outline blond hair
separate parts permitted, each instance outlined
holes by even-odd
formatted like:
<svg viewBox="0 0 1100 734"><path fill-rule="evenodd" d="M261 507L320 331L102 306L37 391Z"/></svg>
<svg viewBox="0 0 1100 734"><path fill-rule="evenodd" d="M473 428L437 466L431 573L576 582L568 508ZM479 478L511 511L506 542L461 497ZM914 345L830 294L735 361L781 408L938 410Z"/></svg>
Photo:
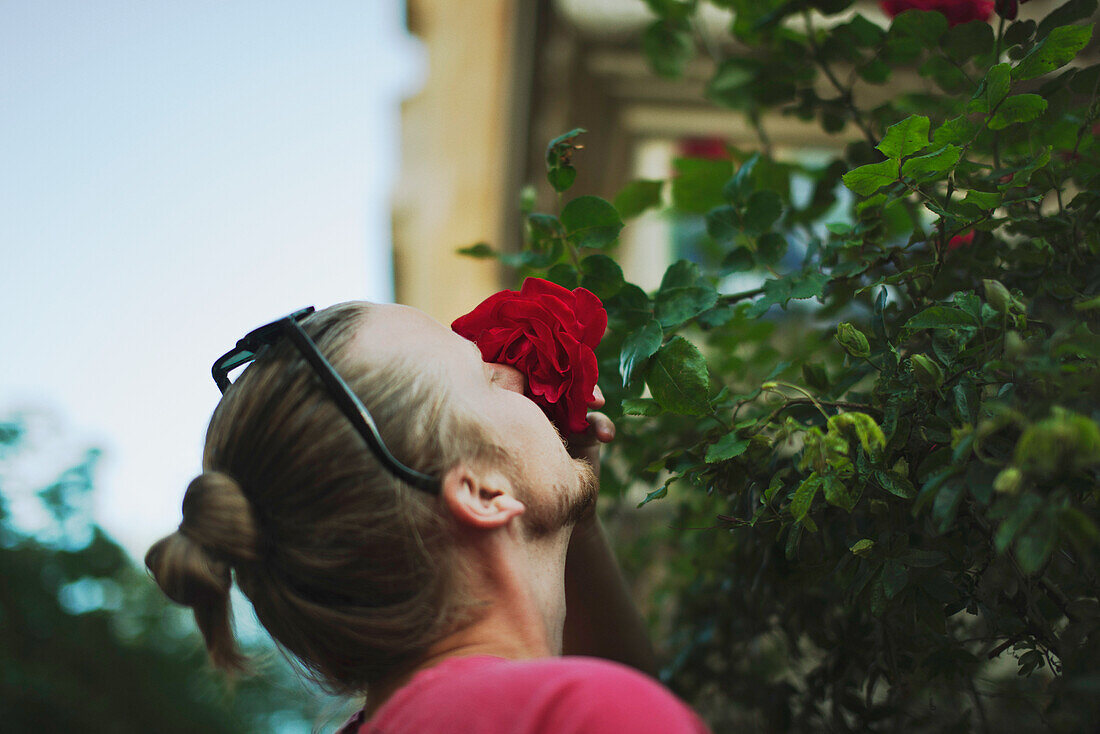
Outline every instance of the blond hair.
<svg viewBox="0 0 1100 734"><path fill-rule="evenodd" d="M278 343L261 355L227 391L214 413L206 437L203 472L186 490L181 528L151 547L145 561L160 587L174 601L191 607L214 664L231 670L245 667L231 627L229 592L234 577L272 637L302 663L311 676L340 692L358 691L410 667L429 646L469 618L473 604L464 593L465 572L453 547L454 522L441 512L438 498L402 483L381 466L291 343ZM340 304L310 316L302 326L375 417L384 441L396 457L421 472L438 476L462 460L482 460L494 451L480 427L453 410L444 388L426 367L393 360L356 359L348 352L354 336L371 317L369 304Z"/></svg>

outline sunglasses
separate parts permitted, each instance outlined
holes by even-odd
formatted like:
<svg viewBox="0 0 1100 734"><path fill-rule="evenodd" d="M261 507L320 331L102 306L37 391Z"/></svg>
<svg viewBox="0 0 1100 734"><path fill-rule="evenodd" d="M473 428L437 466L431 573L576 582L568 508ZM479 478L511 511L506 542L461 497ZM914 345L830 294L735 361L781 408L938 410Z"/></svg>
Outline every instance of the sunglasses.
<svg viewBox="0 0 1100 734"><path fill-rule="evenodd" d="M440 484L436 478L410 468L393 456L384 443L371 414L362 402L321 353L313 340L308 336L299 323L315 311L312 305L251 331L236 343L235 347L216 361L212 368L213 379L223 395L231 384L228 373L252 361L265 349L287 336L313 368L333 400L356 429L372 452L391 474L413 487L435 494L439 492Z"/></svg>

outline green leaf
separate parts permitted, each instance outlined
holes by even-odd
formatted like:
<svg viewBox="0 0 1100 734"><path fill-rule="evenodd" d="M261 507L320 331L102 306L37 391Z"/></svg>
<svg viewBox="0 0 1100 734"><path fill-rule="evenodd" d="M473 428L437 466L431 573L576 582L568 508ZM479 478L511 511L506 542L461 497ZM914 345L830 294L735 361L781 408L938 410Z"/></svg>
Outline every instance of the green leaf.
<svg viewBox="0 0 1100 734"><path fill-rule="evenodd" d="M643 51L651 67L657 75L673 78L681 76L686 65L695 53L691 35L674 24L659 20L647 27L643 35Z"/></svg>
<svg viewBox="0 0 1100 734"><path fill-rule="evenodd" d="M999 192L986 192L972 189L967 192L967 194L963 201L964 204L970 204L980 209L985 210L993 209L1001 205L1004 196Z"/></svg>
<svg viewBox="0 0 1100 734"><path fill-rule="evenodd" d="M728 176L728 180L723 184L722 196L727 200L737 203L742 203L753 190L753 183L752 174L761 159L759 153L755 153L746 159L732 176Z"/></svg>
<svg viewBox="0 0 1100 734"><path fill-rule="evenodd" d="M667 495L668 487L668 482L660 487L648 493L644 499L638 504L639 508L652 501L663 498Z"/></svg>
<svg viewBox="0 0 1100 734"><path fill-rule="evenodd" d="M892 599L904 589L908 582L908 573L905 567L899 561L892 559L888 559L883 566L882 577L883 590L887 599Z"/></svg>
<svg viewBox="0 0 1100 734"><path fill-rule="evenodd" d="M964 116L959 116L948 120L938 127L933 136L933 146L942 147L952 144L963 144L970 140L979 127Z"/></svg>
<svg viewBox="0 0 1100 734"><path fill-rule="evenodd" d="M1003 40L1006 47L1020 45L1030 40L1036 29L1036 24L1034 20L1022 20L1012 23L1005 32Z"/></svg>
<svg viewBox="0 0 1100 734"><path fill-rule="evenodd" d="M894 471L874 471L874 477L877 483L884 489L894 495L906 499L913 499L917 493L916 489L909 479Z"/></svg>
<svg viewBox="0 0 1100 734"><path fill-rule="evenodd" d="M1044 517L1034 523L1017 541L1015 548L1015 554L1022 572L1027 575L1034 575L1043 567L1053 550L1057 540L1056 527Z"/></svg>
<svg viewBox="0 0 1100 734"><path fill-rule="evenodd" d="M1097 0L1070 0L1052 11L1045 17L1039 25L1036 34L1039 39L1045 38L1053 30L1060 26L1066 26L1074 23L1079 20L1089 19L1096 12L1098 5Z"/></svg>
<svg viewBox="0 0 1100 734"><path fill-rule="evenodd" d="M1010 73L1010 63L1001 63L992 67L987 74L968 107L968 111L973 112L989 113L1006 97L1011 84Z"/></svg>
<svg viewBox="0 0 1100 734"><path fill-rule="evenodd" d="M676 335L656 353L650 368L647 383L654 398L668 411L686 415L702 416L710 413L708 397L710 383L705 358L694 345L682 337Z"/></svg>
<svg viewBox="0 0 1100 734"><path fill-rule="evenodd" d="M784 257L788 247L788 242L785 236L777 232L766 232L758 237L756 241L756 256L762 264L774 266ZM814 273L823 277L827 283L828 278L822 273ZM810 295L804 296L792 296L797 298L810 297Z"/></svg>
<svg viewBox="0 0 1100 734"><path fill-rule="evenodd" d="M704 460L708 463L717 463L734 458L744 453L750 444L750 438L740 438L735 431L722 437L707 448Z"/></svg>
<svg viewBox="0 0 1100 734"><path fill-rule="evenodd" d="M949 28L948 21L944 15L936 11L906 10L895 17L890 28L891 35L902 35L911 36L921 41L926 48L931 48L937 45L940 38Z"/></svg>
<svg viewBox="0 0 1100 734"><path fill-rule="evenodd" d="M717 291L709 281L700 275L698 265L687 260L681 260L668 266L655 299L655 315L662 326L669 327L674 326L703 312L715 305L718 297Z"/></svg>
<svg viewBox="0 0 1100 734"><path fill-rule="evenodd" d="M994 50L995 42L994 33L991 25L987 22L975 20L953 26L941 37L941 46L953 60L962 62L974 56L989 53Z"/></svg>
<svg viewBox="0 0 1100 734"><path fill-rule="evenodd" d="M630 383L638 367L658 351L662 343L663 333L661 326L655 319L651 319L643 326L629 333L624 340L620 353L620 371L624 386Z"/></svg>
<svg viewBox="0 0 1100 734"><path fill-rule="evenodd" d="M1036 171L1045 167L1050 163L1052 149L1051 146L1044 146L1027 164L1013 172L1010 180L999 183L999 187L1003 190L1013 187L1017 187L1026 184L1032 175Z"/></svg>
<svg viewBox="0 0 1100 734"><path fill-rule="evenodd" d="M733 273L749 271L753 269L755 265L753 254L747 247L740 246L731 250L725 257L722 262L722 267L724 271Z"/></svg>
<svg viewBox="0 0 1100 734"><path fill-rule="evenodd" d="M805 518L811 507L814 498L821 488L823 482L822 477L815 471L801 482L794 495L788 507L789 512L797 521Z"/></svg>
<svg viewBox="0 0 1100 734"><path fill-rule="evenodd" d="M723 61L707 86L706 94L709 99L721 106L733 109L744 109L753 105L753 97L749 85L755 80L760 65L753 60L733 57Z"/></svg>
<svg viewBox="0 0 1100 734"><path fill-rule="evenodd" d="M548 270L546 274L547 279L570 290L577 288L580 284L578 280L578 274L576 269L572 264L564 263L557 263Z"/></svg>
<svg viewBox="0 0 1100 734"><path fill-rule="evenodd" d="M871 47L881 43L885 36L885 33L879 25L868 20L862 15L857 13L850 22L843 27L850 32L857 45L864 47ZM843 5L848 5L851 3L846 3Z"/></svg>
<svg viewBox="0 0 1100 734"><path fill-rule="evenodd" d="M497 253L487 244L482 241L471 246L460 248L456 250L457 254L478 259L485 259L497 257Z"/></svg>
<svg viewBox="0 0 1100 734"><path fill-rule="evenodd" d="M824 476L823 486L825 499L830 504L851 512L859 499L860 493L852 486L831 475Z"/></svg>
<svg viewBox="0 0 1100 734"><path fill-rule="evenodd" d="M577 174L576 169L570 165L566 165L550 169L547 174L547 178L552 187L559 193L563 192L569 189L575 181Z"/></svg>
<svg viewBox="0 0 1100 734"><path fill-rule="evenodd" d="M994 538L994 546L998 553L1003 553L1011 544L1017 535L1031 518L1040 508L1042 501L1039 497L1032 494L1022 494L1017 504L998 528Z"/></svg>
<svg viewBox="0 0 1100 734"><path fill-rule="evenodd" d="M1011 74L1013 80L1022 81L1043 75L1063 66L1075 57L1079 51L1085 47L1091 38L1093 29L1091 25L1085 26L1064 26L1053 28L1047 37L1037 45L1013 67Z"/></svg>
<svg viewBox="0 0 1100 734"><path fill-rule="evenodd" d="M765 233L780 216L783 210L783 203L778 194L769 190L759 190L753 192L747 201L744 222L746 230L752 233Z"/></svg>
<svg viewBox="0 0 1100 734"><path fill-rule="evenodd" d="M892 73L892 69L890 65L881 59L874 58L865 64L858 67L857 72L862 79L872 84L883 84L888 81Z"/></svg>
<svg viewBox="0 0 1100 734"><path fill-rule="evenodd" d="M642 289L631 283L625 283L618 293L606 305L611 320L622 322L631 327L639 326L649 321L652 317L652 310L649 297Z"/></svg>
<svg viewBox="0 0 1100 734"><path fill-rule="evenodd" d="M614 198L614 206L622 218L627 219L635 217L650 208L659 206L661 202L661 192L664 182L659 180L635 180L625 186Z"/></svg>
<svg viewBox="0 0 1100 734"><path fill-rule="evenodd" d="M979 325L974 317L960 309L944 306L932 306L915 315L906 322L904 329L952 329L962 327L978 327Z"/></svg>
<svg viewBox="0 0 1100 734"><path fill-rule="evenodd" d="M741 214L734 206L724 205L712 209L705 214L705 224L708 235L717 242L723 244L731 244L743 232L743 223Z"/></svg>
<svg viewBox="0 0 1100 734"><path fill-rule="evenodd" d="M662 414L663 410L658 402L652 399L646 398L627 398L622 401L623 413L627 415L652 417Z"/></svg>
<svg viewBox="0 0 1100 734"><path fill-rule="evenodd" d="M897 180L899 176L899 160L889 159L878 163L861 166L845 174L842 178L844 184L854 193L864 196L869 196L883 187Z"/></svg>
<svg viewBox="0 0 1100 734"><path fill-rule="evenodd" d="M962 93L971 89L972 84L964 72L943 55L932 55L918 69L920 76L928 77L935 81L938 86L946 92L953 95Z"/></svg>
<svg viewBox="0 0 1100 734"><path fill-rule="evenodd" d="M821 298L824 294L825 287L831 280L827 274L820 272L811 272L803 275L795 273L787 277L792 280L789 299L799 300L811 298Z"/></svg>
<svg viewBox="0 0 1100 734"><path fill-rule="evenodd" d="M570 241L578 248L603 248L614 242L623 227L623 223L614 207L604 199L594 196L582 196L572 200L566 204L561 213L560 220Z"/></svg>
<svg viewBox="0 0 1100 734"><path fill-rule="evenodd" d="M530 213L525 219L526 237L529 248L519 253L500 253L499 258L507 265L519 267L527 266L534 267L547 267L557 261L564 250L563 240L564 232L558 219L552 215L541 213Z"/></svg>
<svg viewBox="0 0 1100 734"><path fill-rule="evenodd" d="M955 478L945 482L935 497L932 510L932 518L939 532L946 532L955 518L959 506L965 494L965 485Z"/></svg>
<svg viewBox="0 0 1100 734"><path fill-rule="evenodd" d="M886 135L876 148L889 158L896 159L915 153L928 145L929 118L922 115L912 115L887 128Z"/></svg>
<svg viewBox="0 0 1100 734"><path fill-rule="evenodd" d="M901 170L902 175L918 179L950 170L959 160L962 150L958 145L948 145L940 149L926 155L910 158L903 163Z"/></svg>
<svg viewBox="0 0 1100 734"><path fill-rule="evenodd" d="M603 254L594 254L582 259L580 268L582 273L581 286L592 292L603 301L610 299L625 285L621 268L616 261Z"/></svg>
<svg viewBox="0 0 1100 734"><path fill-rule="evenodd" d="M673 165L678 174L672 179L672 201L675 208L683 212L701 214L726 203L723 197L723 185L731 178L733 166L731 161L687 158L673 160Z"/></svg>
<svg viewBox="0 0 1100 734"><path fill-rule="evenodd" d="M1039 117L1047 109L1047 101L1037 94L1018 94L1005 99L989 121L988 126L991 130L1000 130L1012 124L1031 121Z"/></svg>

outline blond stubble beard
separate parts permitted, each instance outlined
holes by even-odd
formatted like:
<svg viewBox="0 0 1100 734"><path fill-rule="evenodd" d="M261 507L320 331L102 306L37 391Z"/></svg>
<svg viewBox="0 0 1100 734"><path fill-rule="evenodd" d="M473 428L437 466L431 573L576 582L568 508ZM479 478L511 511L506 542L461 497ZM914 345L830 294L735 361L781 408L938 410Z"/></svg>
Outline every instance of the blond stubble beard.
<svg viewBox="0 0 1100 734"><path fill-rule="evenodd" d="M525 504L526 510L520 519L529 539L540 539L566 528L574 526L594 512L598 494L598 478L591 464L582 459L572 459L578 480L575 488L556 486L550 491L536 493L520 476L512 477L520 489L516 496Z"/></svg>

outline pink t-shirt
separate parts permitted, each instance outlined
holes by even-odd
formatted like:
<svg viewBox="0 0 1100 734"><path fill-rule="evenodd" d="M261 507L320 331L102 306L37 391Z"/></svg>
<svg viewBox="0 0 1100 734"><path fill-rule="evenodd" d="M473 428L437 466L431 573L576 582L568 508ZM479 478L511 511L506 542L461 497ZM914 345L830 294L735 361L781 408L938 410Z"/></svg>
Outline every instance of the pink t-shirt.
<svg viewBox="0 0 1100 734"><path fill-rule="evenodd" d="M490 656L453 657L417 674L378 710L373 718L364 722L361 714L346 725L341 734L553 734L707 734L707 728L690 709L657 682L628 667L600 659L583 657L565 657L530 660L511 660Z"/></svg>

